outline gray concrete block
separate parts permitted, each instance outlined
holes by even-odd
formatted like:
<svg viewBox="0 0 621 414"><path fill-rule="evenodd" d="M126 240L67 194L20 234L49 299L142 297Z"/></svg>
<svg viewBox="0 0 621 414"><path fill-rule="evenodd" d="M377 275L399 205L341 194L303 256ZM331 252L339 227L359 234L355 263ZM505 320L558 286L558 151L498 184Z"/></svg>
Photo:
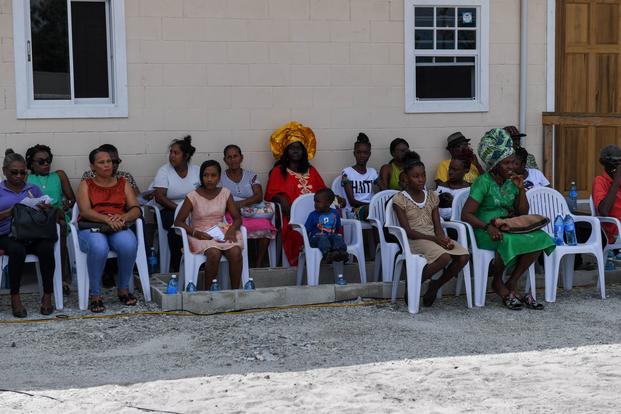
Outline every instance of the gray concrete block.
<svg viewBox="0 0 621 414"><path fill-rule="evenodd" d="M224 290L215 292L208 291L204 291L189 293L184 292L182 295L183 297L183 309L193 312L206 314L223 312L235 310L235 300L236 292L232 290Z"/></svg>
<svg viewBox="0 0 621 414"><path fill-rule="evenodd" d="M274 288L257 288L259 289L249 291L241 290L236 291L235 304L235 309L238 310L252 309L274 307L286 305L286 291L284 287L278 287Z"/></svg>
<svg viewBox="0 0 621 414"><path fill-rule="evenodd" d="M320 285L316 286L285 287L286 295L286 305L303 305L307 304L330 303L335 301L335 292L334 285Z"/></svg>
<svg viewBox="0 0 621 414"><path fill-rule="evenodd" d="M344 286L336 285L334 286L335 296L335 301L340 302L338 301L354 300L360 297L367 297L367 285L362 285L358 283L350 283Z"/></svg>

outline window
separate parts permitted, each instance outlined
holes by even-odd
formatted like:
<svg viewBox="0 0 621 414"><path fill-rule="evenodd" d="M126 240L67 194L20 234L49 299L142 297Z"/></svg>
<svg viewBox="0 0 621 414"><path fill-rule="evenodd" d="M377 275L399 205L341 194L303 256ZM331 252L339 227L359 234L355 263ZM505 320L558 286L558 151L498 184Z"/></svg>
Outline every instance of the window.
<svg viewBox="0 0 621 414"><path fill-rule="evenodd" d="M488 0L405 0L405 100L406 112L483 112L488 110L488 58L489 6Z"/></svg>
<svg viewBox="0 0 621 414"><path fill-rule="evenodd" d="M124 9L124 0L13 0L17 112L17 118L79 118L128 117Z"/></svg>

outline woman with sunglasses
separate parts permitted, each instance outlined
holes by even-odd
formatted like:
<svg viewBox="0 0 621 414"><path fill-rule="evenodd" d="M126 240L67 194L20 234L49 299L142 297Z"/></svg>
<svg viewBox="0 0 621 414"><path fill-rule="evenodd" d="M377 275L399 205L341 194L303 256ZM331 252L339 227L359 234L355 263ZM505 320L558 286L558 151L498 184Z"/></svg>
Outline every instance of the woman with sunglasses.
<svg viewBox="0 0 621 414"><path fill-rule="evenodd" d="M27 312L21 301L19 293L24 264L27 254L32 254L38 257L40 266L44 293L41 302L40 312L44 315L50 315L53 311L51 296L53 292L53 278L55 266L54 253L54 241L42 239L23 243L10 237L12 215L13 207L27 197L34 198L41 197L43 193L39 187L26 181L27 176L26 163L23 157L12 150L7 148L3 164L3 173L6 179L0 183L0 248L9 257L8 274L10 281L10 286L12 313L15 317L22 318L27 317ZM48 205L40 205L41 208L48 208Z"/></svg>
<svg viewBox="0 0 621 414"><path fill-rule="evenodd" d="M75 202L75 196L67 175L63 170L51 171L51 164L54 157L49 146L37 144L26 151L26 165L30 173L27 178L27 182L38 186L44 194L49 196L52 199L51 206L62 211L60 215L61 238L65 241L67 233L67 224L70 220L69 214ZM71 276L68 265L67 244L64 242L60 244L61 248L62 269L63 279L63 291L67 296L70 292Z"/></svg>

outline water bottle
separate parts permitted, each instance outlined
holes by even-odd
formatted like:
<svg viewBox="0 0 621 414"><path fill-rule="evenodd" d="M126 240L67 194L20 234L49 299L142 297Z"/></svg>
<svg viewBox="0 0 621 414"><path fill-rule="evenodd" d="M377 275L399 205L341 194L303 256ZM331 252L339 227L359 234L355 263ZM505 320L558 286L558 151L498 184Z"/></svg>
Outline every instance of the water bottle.
<svg viewBox="0 0 621 414"><path fill-rule="evenodd" d="M344 279L343 274L339 274L336 280L336 284L342 286L347 285L347 281Z"/></svg>
<svg viewBox="0 0 621 414"><path fill-rule="evenodd" d="M189 282L186 288L186 292L193 293L193 292L197 292L197 288L195 284L193 282Z"/></svg>
<svg viewBox="0 0 621 414"><path fill-rule="evenodd" d="M153 274L158 272L158 258L154 247L151 247L148 258L148 266L149 274Z"/></svg>
<svg viewBox="0 0 621 414"><path fill-rule="evenodd" d="M254 283L253 278L249 278L249 280L245 283L244 288L244 290L255 290L256 288Z"/></svg>
<svg viewBox="0 0 621 414"><path fill-rule="evenodd" d="M576 237L575 226L573 218L569 214L565 217L564 221L564 225L565 237L567 245L571 246L575 246L577 243Z"/></svg>
<svg viewBox="0 0 621 414"><path fill-rule="evenodd" d="M555 244L558 246L562 246L564 243L564 221L562 216L558 214L554 221L554 236Z"/></svg>
<svg viewBox="0 0 621 414"><path fill-rule="evenodd" d="M213 279L212 282L210 289L210 291L221 291L222 289L217 279Z"/></svg>
<svg viewBox="0 0 621 414"><path fill-rule="evenodd" d="M166 293L169 294L174 294L178 293L178 283L177 276L173 274L170 279L167 286Z"/></svg>
<svg viewBox="0 0 621 414"><path fill-rule="evenodd" d="M613 260L615 256L612 250L609 250L607 256L607 258L605 266L605 270L607 271L611 271L615 270L616 267L614 262Z"/></svg>
<svg viewBox="0 0 621 414"><path fill-rule="evenodd" d="M574 213L577 208L577 189L576 184L573 180L570 185L569 191L568 202L568 206L571 212Z"/></svg>

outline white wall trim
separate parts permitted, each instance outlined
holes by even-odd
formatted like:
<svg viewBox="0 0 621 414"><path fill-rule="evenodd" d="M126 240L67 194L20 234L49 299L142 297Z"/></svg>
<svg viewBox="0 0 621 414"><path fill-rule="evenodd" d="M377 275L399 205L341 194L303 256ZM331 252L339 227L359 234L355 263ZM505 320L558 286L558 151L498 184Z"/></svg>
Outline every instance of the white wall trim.
<svg viewBox="0 0 621 414"><path fill-rule="evenodd" d="M546 112L555 112L555 88L556 74L555 70L556 48L556 0L547 0L547 13L546 36Z"/></svg>
<svg viewBox="0 0 621 414"><path fill-rule="evenodd" d="M489 39L490 19L489 0L404 0L404 36L405 100L405 113L412 113L471 112L487 112L489 108ZM479 19L480 23L479 36L480 51L477 70L478 99L475 101L457 100L437 101L416 101L415 92L415 56L413 31L414 25L414 7L419 5L437 6L478 7L480 11Z"/></svg>
<svg viewBox="0 0 621 414"><path fill-rule="evenodd" d="M16 99L17 119L55 118L115 118L128 117L127 65L126 46L125 11L125 0L110 0L111 20L111 45L113 49L112 76L113 81L112 96L113 103L96 104L92 103L81 103L77 100L71 101L43 101L33 102L31 95L30 79L28 75L30 69L27 60L27 48L26 46L29 14L29 2L21 0L12 0L15 67Z"/></svg>

